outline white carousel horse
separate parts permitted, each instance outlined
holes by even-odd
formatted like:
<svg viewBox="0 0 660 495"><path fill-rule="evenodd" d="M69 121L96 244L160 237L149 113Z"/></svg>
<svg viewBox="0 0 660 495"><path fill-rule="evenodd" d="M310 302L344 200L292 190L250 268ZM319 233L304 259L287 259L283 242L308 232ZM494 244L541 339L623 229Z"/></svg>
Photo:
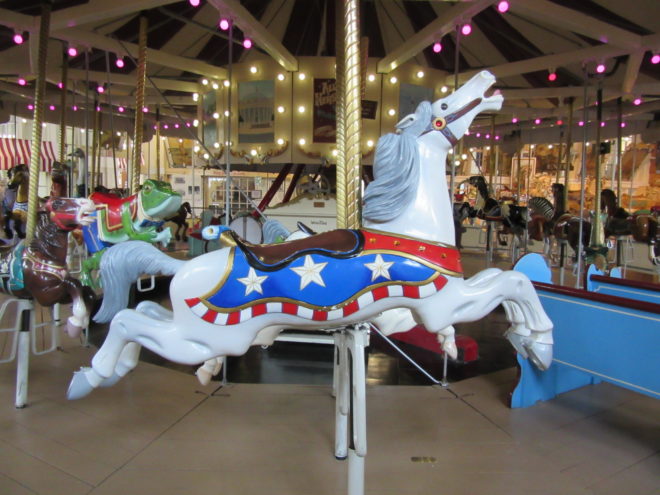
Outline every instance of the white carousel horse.
<svg viewBox="0 0 660 495"><path fill-rule="evenodd" d="M544 370L552 360L552 327L527 276L517 272L488 269L467 280L463 279L458 250L454 248L453 216L445 176L446 154L480 111L500 109L503 96L484 94L496 80L489 72L481 72L453 94L432 104L425 102L397 125L400 134L389 134L380 139L376 152L375 179L366 190L364 211L365 229L336 231L272 246L247 246L241 239L217 226L206 228L206 234L219 237L224 247L185 262L175 261L144 242L130 241L110 248L117 251L117 266L131 278L144 259L150 259L151 269L174 273L170 289L172 312L148 300L135 308L116 312L109 280L103 279L106 295L96 321L112 319L106 340L92 360L92 365L75 373L68 390L70 400L83 397L96 387L113 384L137 364L140 344L170 360L185 364L205 363L212 369L215 357L244 354L251 345L270 344L284 328L316 330L341 327L369 320L383 324L388 334L387 322L400 317L423 323L429 332L436 333L445 351L456 357L453 323L480 319L502 303L511 325L507 335L517 349ZM102 274L108 276L112 269L101 267Z"/></svg>

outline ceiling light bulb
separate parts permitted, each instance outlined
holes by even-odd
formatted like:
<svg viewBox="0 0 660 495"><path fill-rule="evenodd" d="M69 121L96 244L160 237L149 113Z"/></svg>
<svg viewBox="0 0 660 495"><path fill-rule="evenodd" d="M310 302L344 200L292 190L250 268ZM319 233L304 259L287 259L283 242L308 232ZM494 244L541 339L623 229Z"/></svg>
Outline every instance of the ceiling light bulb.
<svg viewBox="0 0 660 495"><path fill-rule="evenodd" d="M246 49L250 49L253 45L252 40L248 38L245 38L243 41L243 47Z"/></svg>
<svg viewBox="0 0 660 495"><path fill-rule="evenodd" d="M467 36L471 34L472 30L471 24L467 23L461 27L461 33L465 36Z"/></svg>
<svg viewBox="0 0 660 495"><path fill-rule="evenodd" d="M119 106L118 109L119 112L122 113L126 110L125 109L123 106Z"/></svg>
<svg viewBox="0 0 660 495"><path fill-rule="evenodd" d="M17 81L20 86L25 86L27 83L26 79L22 77L19 77Z"/></svg>
<svg viewBox="0 0 660 495"><path fill-rule="evenodd" d="M599 63L596 68L596 72L600 74L604 73L606 69L606 67L604 63Z"/></svg>
<svg viewBox="0 0 660 495"><path fill-rule="evenodd" d="M212 115L212 116L214 119L218 119L220 116L220 115L218 112L214 112Z"/></svg>
<svg viewBox="0 0 660 495"><path fill-rule="evenodd" d="M511 122L515 124L516 123L518 122L518 118L517 117L513 117L511 121Z"/></svg>
<svg viewBox="0 0 660 495"><path fill-rule="evenodd" d="M24 42L24 38L22 34L18 32L15 32L13 36L13 40L15 44L20 45Z"/></svg>
<svg viewBox="0 0 660 495"><path fill-rule="evenodd" d="M425 74L424 75L424 71L420 70L416 74L418 78L423 78Z"/></svg>
<svg viewBox="0 0 660 495"><path fill-rule="evenodd" d="M305 73L302 72L298 74L298 76L299 80L304 81L306 77Z"/></svg>
<svg viewBox="0 0 660 495"><path fill-rule="evenodd" d="M224 112L224 116L227 117L231 116L230 115L230 111L229 110L225 110Z"/></svg>
<svg viewBox="0 0 660 495"><path fill-rule="evenodd" d="M374 82L376 78L377 77L373 74L369 74L367 78L369 82Z"/></svg>
<svg viewBox="0 0 660 495"><path fill-rule="evenodd" d="M374 143L373 140L369 139L371 140L366 141L368 142L366 143L369 148L373 147Z"/></svg>
<svg viewBox="0 0 660 495"><path fill-rule="evenodd" d="M277 112L279 113L283 113L285 109L284 108L283 106L278 106L277 108Z"/></svg>
<svg viewBox="0 0 660 495"><path fill-rule="evenodd" d="M218 90L219 89L219 85L215 82L212 83L212 87L214 90Z"/></svg>
<svg viewBox="0 0 660 495"><path fill-rule="evenodd" d="M77 49L73 46L69 46L67 53L70 57L75 57L79 54L78 53Z"/></svg>
<svg viewBox="0 0 660 495"><path fill-rule="evenodd" d="M642 99L641 97L637 97L633 100L633 104L637 106L638 106L642 103Z"/></svg>
<svg viewBox="0 0 660 495"><path fill-rule="evenodd" d="M391 84L396 84L396 83L398 80L396 76L394 76L390 77L390 80L389 80Z"/></svg>
<svg viewBox="0 0 660 495"><path fill-rule="evenodd" d="M285 78L284 74L280 73L278 73L277 78L279 81L283 81Z"/></svg>
<svg viewBox="0 0 660 495"><path fill-rule="evenodd" d="M198 7L200 4L200 0L189 0L190 5L194 7Z"/></svg>
<svg viewBox="0 0 660 495"><path fill-rule="evenodd" d="M541 123L541 119L540 118L536 118L534 121L535 124L538 125Z"/></svg>
<svg viewBox="0 0 660 495"><path fill-rule="evenodd" d="M229 20L225 18L221 18L219 22L219 28L224 31L228 30L230 26L229 21Z"/></svg>
<svg viewBox="0 0 660 495"><path fill-rule="evenodd" d="M394 116L396 112L394 109L389 109L388 111L388 115L390 116Z"/></svg>
<svg viewBox="0 0 660 495"><path fill-rule="evenodd" d="M442 86L440 90L443 94L447 93L448 89L448 87L446 86Z"/></svg>
<svg viewBox="0 0 660 495"><path fill-rule="evenodd" d="M300 113L304 113L305 111L305 107L302 105L301 104L298 108L298 112Z"/></svg>
<svg viewBox="0 0 660 495"><path fill-rule="evenodd" d="M435 42L432 48L434 53L440 53L442 50L442 44L439 42Z"/></svg>
<svg viewBox="0 0 660 495"><path fill-rule="evenodd" d="M306 140L304 138L300 138L299 140L299 144L302 146L306 144Z"/></svg>
<svg viewBox="0 0 660 495"><path fill-rule="evenodd" d="M205 86L209 84L209 83L208 79L204 78L201 81L202 85L206 85Z"/></svg>
<svg viewBox="0 0 660 495"><path fill-rule="evenodd" d="M284 144L284 139L280 138L277 139L277 144L281 146L282 145Z"/></svg>
<svg viewBox="0 0 660 495"><path fill-rule="evenodd" d="M122 57L117 57L115 63L117 68L124 68L125 64L125 63Z"/></svg>
<svg viewBox="0 0 660 495"><path fill-rule="evenodd" d="M557 77L557 75L555 71L550 71L548 75L548 80L552 82L556 81Z"/></svg>
<svg viewBox="0 0 660 495"><path fill-rule="evenodd" d="M500 0L502 1L498 2L497 9L500 13L506 13L509 9L509 2L505 0Z"/></svg>
<svg viewBox="0 0 660 495"><path fill-rule="evenodd" d="M656 64L660 63L660 54L656 53L654 54L653 54L651 58L651 62L652 64Z"/></svg>
<svg viewBox="0 0 660 495"><path fill-rule="evenodd" d="M257 72L257 67L255 66L251 66L250 69L249 69L252 74L256 74Z"/></svg>

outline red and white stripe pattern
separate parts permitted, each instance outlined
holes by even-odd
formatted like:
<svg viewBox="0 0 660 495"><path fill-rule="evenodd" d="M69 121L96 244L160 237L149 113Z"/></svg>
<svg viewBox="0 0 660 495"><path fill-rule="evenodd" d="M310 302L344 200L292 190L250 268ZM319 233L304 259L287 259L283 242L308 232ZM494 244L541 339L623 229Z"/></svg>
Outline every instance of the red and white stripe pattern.
<svg viewBox="0 0 660 495"><path fill-rule="evenodd" d="M31 141L26 139L0 138L0 170L7 170L18 164L29 164L31 155ZM57 160L53 143L50 141L42 141L41 146L41 170L45 172L52 172L53 162Z"/></svg>
<svg viewBox="0 0 660 495"><path fill-rule="evenodd" d="M420 299L428 297L440 291L448 281L444 276L438 275L434 280L427 284L416 286L395 284L379 287L364 293L357 298L352 300L338 309L328 311L312 309L293 302L267 302L257 303L239 311L221 312L211 309L199 298L191 298L184 300L195 315L209 323L217 325L232 325L242 323L257 316L274 313L294 315L312 321L332 321L347 317L365 308L376 301L389 297L404 297L414 299Z"/></svg>

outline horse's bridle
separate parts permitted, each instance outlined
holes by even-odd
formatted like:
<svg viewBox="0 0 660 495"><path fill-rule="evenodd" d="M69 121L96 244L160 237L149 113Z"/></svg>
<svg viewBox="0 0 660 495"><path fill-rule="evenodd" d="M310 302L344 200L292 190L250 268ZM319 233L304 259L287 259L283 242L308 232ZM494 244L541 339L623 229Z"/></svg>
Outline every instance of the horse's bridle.
<svg viewBox="0 0 660 495"><path fill-rule="evenodd" d="M439 116L434 118L431 122L431 127L421 134L424 135L432 131L440 131L446 139L450 142L452 146L456 145L459 138L457 138L448 126L450 124L459 119L478 106L482 102L482 98L476 98L456 111L445 116Z"/></svg>

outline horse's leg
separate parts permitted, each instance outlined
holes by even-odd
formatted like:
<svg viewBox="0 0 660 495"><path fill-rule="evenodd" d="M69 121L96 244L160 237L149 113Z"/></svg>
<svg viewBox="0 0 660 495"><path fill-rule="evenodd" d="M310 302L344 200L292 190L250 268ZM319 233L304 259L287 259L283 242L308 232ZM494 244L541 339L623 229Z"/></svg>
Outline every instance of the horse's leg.
<svg viewBox="0 0 660 495"><path fill-rule="evenodd" d="M82 285L78 280L71 277L67 277L62 282L62 284L70 296L72 301L72 314L67 320L66 331L68 335L74 338L79 336L82 330L88 326L89 322L90 311L83 296L83 290Z"/></svg>

